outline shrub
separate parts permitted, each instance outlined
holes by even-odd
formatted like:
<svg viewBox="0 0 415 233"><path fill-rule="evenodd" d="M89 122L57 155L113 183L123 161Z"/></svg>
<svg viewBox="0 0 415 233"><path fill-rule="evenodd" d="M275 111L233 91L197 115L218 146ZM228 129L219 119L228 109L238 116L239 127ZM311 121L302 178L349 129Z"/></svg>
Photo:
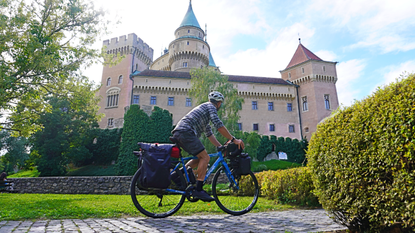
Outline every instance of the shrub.
<svg viewBox="0 0 415 233"><path fill-rule="evenodd" d="M324 208L333 214L336 221L348 227L351 231L364 232L386 232L395 228L404 231L415 231L415 133L415 82L414 73L406 78L381 89L362 101L357 101L350 107L343 108L320 124L311 139L308 152L308 161L314 175L313 179L316 189L316 193Z"/></svg>
<svg viewBox="0 0 415 233"><path fill-rule="evenodd" d="M277 137L273 135L270 137L266 135L261 137L260 144L258 150L257 157L258 161L263 161L267 155L273 151L273 150L277 153L281 151L287 153L287 159L289 162L302 163L305 161L305 152L308 144L306 139L300 141L297 139L292 139L288 137L286 138L281 137Z"/></svg>
<svg viewBox="0 0 415 233"><path fill-rule="evenodd" d="M293 204L305 206L318 206L320 205L317 198L313 193L314 187L312 180L311 173L310 169L306 167L299 167L290 169L274 171L266 171L259 173L255 174L261 188L261 195L266 197L272 199L278 200L279 203L284 204Z"/></svg>

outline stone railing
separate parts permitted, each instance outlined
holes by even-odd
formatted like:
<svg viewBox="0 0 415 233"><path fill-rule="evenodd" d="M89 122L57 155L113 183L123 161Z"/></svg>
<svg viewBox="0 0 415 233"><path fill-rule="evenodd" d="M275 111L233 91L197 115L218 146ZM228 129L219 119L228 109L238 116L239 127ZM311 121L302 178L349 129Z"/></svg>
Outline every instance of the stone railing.
<svg viewBox="0 0 415 233"><path fill-rule="evenodd" d="M102 176L98 177L47 177L25 178L7 178L14 183L14 189L19 193L41 193L64 194L119 194L126 195L130 193L130 185L132 178L131 176Z"/></svg>

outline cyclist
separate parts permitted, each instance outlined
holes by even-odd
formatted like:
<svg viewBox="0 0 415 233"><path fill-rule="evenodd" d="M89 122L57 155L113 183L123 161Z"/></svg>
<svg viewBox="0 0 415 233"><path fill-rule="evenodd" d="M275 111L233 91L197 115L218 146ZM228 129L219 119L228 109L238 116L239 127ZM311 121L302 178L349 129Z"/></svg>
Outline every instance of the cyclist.
<svg viewBox="0 0 415 233"><path fill-rule="evenodd" d="M244 145L243 141L232 136L217 115L217 111L221 106L224 100L224 96L220 92L214 91L208 95L209 102L204 103L196 107L180 120L172 132L174 138L178 141L180 146L187 152L198 157L198 159L190 160L186 165L186 167L197 168L197 178L196 189L193 193L193 196L203 201L209 202L215 200L203 190L203 183L207 170L207 166L210 158L205 148L199 138L203 132L211 143L217 147L222 145L221 144L212 133L211 127L209 124L211 121L214 126L224 137L238 145L238 148L244 149Z"/></svg>

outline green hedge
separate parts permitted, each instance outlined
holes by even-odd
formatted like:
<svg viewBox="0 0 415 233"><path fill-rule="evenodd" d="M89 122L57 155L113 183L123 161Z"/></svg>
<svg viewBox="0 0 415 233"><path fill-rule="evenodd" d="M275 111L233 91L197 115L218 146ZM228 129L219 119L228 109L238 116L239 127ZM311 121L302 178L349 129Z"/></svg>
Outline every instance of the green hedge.
<svg viewBox="0 0 415 233"><path fill-rule="evenodd" d="M133 155L133 151L139 150L138 142L161 143L171 143L168 138L171 136L172 124L172 115L167 111L155 106L150 117L142 110L141 110L139 105L131 105L124 117L124 125L122 135L121 134L122 140L120 147L118 159L115 169L118 175L133 175L137 169L137 158Z"/></svg>
<svg viewBox="0 0 415 233"><path fill-rule="evenodd" d="M112 161L116 161L118 157L121 140L122 128L117 129L94 129L95 138L87 147L93 155L90 163L94 162L94 164L111 164Z"/></svg>
<svg viewBox="0 0 415 233"><path fill-rule="evenodd" d="M274 199L283 204L293 204L305 206L320 206L317 197L313 194L314 186L312 180L311 170L307 167L301 167L297 168L293 168L284 170L270 171L266 171L254 174L256 177L261 188L261 195L266 197L270 199Z"/></svg>
<svg viewBox="0 0 415 233"><path fill-rule="evenodd" d="M276 153L281 151L286 153L289 162L302 163L305 161L305 153L307 146L307 140L300 141L297 139L292 139L288 137L287 138L279 137L273 136L275 135L269 136L266 135L261 137L260 144L257 151L257 158L259 161L263 161L267 155L273 151L273 148Z"/></svg>
<svg viewBox="0 0 415 233"><path fill-rule="evenodd" d="M407 232L415 232L415 90L415 82L414 73L402 80L380 89L364 100L355 102L351 107L345 107L320 124L311 139L308 152L309 165L313 171L317 196L325 209L333 213L336 221L348 227L351 231L360 232L388 232L393 230Z"/></svg>

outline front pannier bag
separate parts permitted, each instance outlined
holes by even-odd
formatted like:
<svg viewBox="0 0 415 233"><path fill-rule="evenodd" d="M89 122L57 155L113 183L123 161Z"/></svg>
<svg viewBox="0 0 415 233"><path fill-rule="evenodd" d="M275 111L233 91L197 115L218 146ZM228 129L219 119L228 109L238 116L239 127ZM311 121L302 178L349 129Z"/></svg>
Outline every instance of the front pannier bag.
<svg viewBox="0 0 415 233"><path fill-rule="evenodd" d="M142 150L142 159L141 174L139 178L142 187L147 188L158 188L163 189L167 188L170 184L170 163L171 165L170 156L173 144L160 144L142 143L138 143Z"/></svg>
<svg viewBox="0 0 415 233"><path fill-rule="evenodd" d="M242 153L240 156L240 174L243 175L248 175L250 173L251 169L251 158L246 153Z"/></svg>

